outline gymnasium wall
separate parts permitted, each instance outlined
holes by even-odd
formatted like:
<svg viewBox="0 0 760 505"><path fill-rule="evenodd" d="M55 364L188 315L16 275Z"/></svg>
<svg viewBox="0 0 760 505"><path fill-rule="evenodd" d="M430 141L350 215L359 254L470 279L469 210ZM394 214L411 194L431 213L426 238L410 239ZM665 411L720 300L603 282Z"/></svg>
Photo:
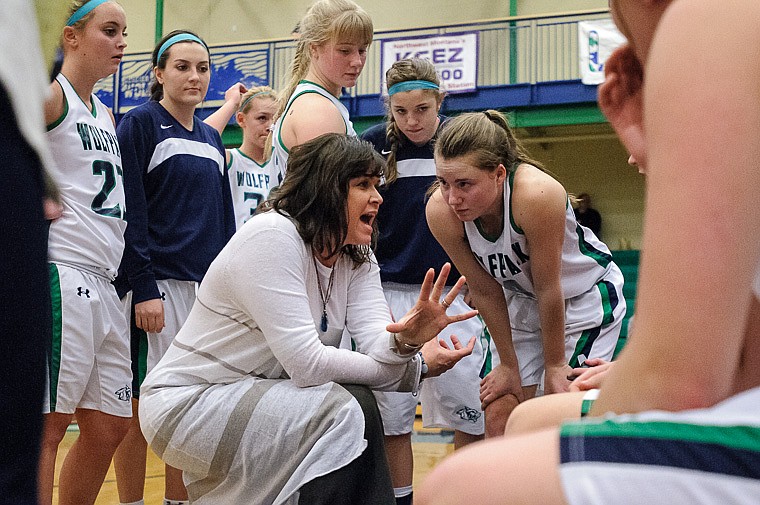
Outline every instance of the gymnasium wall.
<svg viewBox="0 0 760 505"><path fill-rule="evenodd" d="M640 248L644 199L644 179L626 163L627 155L609 128L606 134L589 133L583 125L567 128L565 135L521 134L533 156L545 163L569 191L576 194L586 192L592 195L593 204L603 215L603 240L613 249ZM164 0L164 33L177 28L191 28L212 44L288 37L294 25L310 4L310 0ZM462 9L460 0L355 0L369 12L378 30L407 28L509 16L511 5L519 16L607 8L607 0L475 0ZM121 0L128 17L128 52L151 50L154 44L156 0Z"/></svg>

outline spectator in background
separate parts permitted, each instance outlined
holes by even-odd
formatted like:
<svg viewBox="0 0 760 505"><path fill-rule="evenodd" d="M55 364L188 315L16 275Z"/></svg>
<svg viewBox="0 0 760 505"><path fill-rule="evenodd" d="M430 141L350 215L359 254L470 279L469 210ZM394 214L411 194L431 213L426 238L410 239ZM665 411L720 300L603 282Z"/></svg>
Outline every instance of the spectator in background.
<svg viewBox="0 0 760 505"><path fill-rule="evenodd" d="M599 238L601 238L601 233L602 219L600 213L592 207L591 198L588 193L581 193L577 198L578 204L574 211L577 222L582 225L588 228Z"/></svg>

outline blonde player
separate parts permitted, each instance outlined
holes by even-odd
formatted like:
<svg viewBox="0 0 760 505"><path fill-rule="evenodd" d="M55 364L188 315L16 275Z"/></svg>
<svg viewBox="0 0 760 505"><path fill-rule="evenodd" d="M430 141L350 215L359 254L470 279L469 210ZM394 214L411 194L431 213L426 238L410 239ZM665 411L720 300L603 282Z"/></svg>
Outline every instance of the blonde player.
<svg viewBox="0 0 760 505"><path fill-rule="evenodd" d="M249 89L242 97L235 119L243 132L243 143L239 148L226 150L226 158L236 219L237 229L254 214L257 205L268 197L270 186L270 175L269 164L271 160L271 150L267 153L265 146L269 137L276 105L275 91L266 85Z"/></svg>
<svg viewBox="0 0 760 505"><path fill-rule="evenodd" d="M497 347L501 363L485 377L481 386L481 398L486 409L487 430L491 429L494 411L498 413L496 433L502 435L507 417L516 404L533 395L542 381L546 394L567 391L569 372L589 358L610 359L617 343L626 305L622 294L623 278L608 249L590 230L577 223L566 192L562 185L528 157L514 136L505 116L498 112L490 111L464 114L449 121L439 134L435 149L436 170L439 187L432 195L426 209L430 229L457 266L468 278L473 301L481 312Z"/></svg>
<svg viewBox="0 0 760 505"><path fill-rule="evenodd" d="M45 118L48 125L48 137L58 168L51 173L60 190L63 209L61 217L51 223L49 239L49 256L54 318L52 344L48 357L50 394L46 395L44 436L40 462L40 499L43 504L51 504L57 448L75 414L81 434L64 460L59 480L59 504L86 504L94 502L109 466L113 453L126 432L131 414L131 374L129 366L129 331L123 307L112 285L124 249L125 209L121 154L111 112L92 92L97 81L116 72L126 46L126 18L123 8L113 0L77 1L62 35L64 60L61 72L50 86L50 94L45 104Z"/></svg>
<svg viewBox="0 0 760 505"><path fill-rule="evenodd" d="M288 84L282 93L273 131L272 187L278 185L284 176L290 149L322 134L332 132L356 136L346 108L339 100L343 88L354 87L366 62L367 50L373 38L373 24L368 14L351 0L319 0L313 4L300 22L296 53L291 66Z"/></svg>

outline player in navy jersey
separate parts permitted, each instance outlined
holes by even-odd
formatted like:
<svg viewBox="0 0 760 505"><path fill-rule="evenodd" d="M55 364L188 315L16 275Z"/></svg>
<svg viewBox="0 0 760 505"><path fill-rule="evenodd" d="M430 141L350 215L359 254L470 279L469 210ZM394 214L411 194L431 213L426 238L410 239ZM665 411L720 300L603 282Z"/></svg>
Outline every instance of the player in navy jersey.
<svg viewBox="0 0 760 505"><path fill-rule="evenodd" d="M52 500L55 463L58 446L75 414L80 434L64 461L59 478L59 504L94 504L114 452L129 426L131 388L130 383L128 326L123 307L112 285L124 249L125 205L121 155L111 111L92 93L97 81L117 71L126 46L126 16L121 6L114 1L91 0L75 2L61 37L64 56L61 71L51 85L45 105L45 119L48 126L47 137L56 163L50 173L61 193L62 213L50 226L48 248L53 314L52 344L48 351L48 393L45 398L45 427L40 463L40 504L50 504Z"/></svg>
<svg viewBox="0 0 760 505"><path fill-rule="evenodd" d="M424 215L427 189L435 182L435 166L433 156L433 143L440 125L446 119L439 114L445 92L440 88L440 80L432 63L422 59L407 59L395 62L386 73L389 95L386 101L387 121L364 132L362 137L372 143L376 151L387 157L386 177L381 190L384 200L378 214L379 235L376 251L384 293L394 317L399 317L412 307L427 269L440 269L449 259L430 232ZM471 356L464 358L456 367L439 377L425 380L419 398L408 393L375 392L383 420L387 450L398 504L411 503L413 467L411 436L418 399L422 404L423 422L426 427L443 427L455 430L455 447L459 448L483 437L484 421L479 399L479 374L483 360L482 346L478 340ZM464 342L481 333L482 326L476 317L451 326L438 337L451 346L450 334L454 334ZM461 295L453 299L453 310L462 311L468 308Z"/></svg>
<svg viewBox="0 0 760 505"><path fill-rule="evenodd" d="M208 46L197 36L184 29L167 34L153 50L154 78L151 101L128 112L120 122L117 131L123 150L124 172L128 211L125 253L116 283L119 295L131 300L133 316L132 333L132 363L134 378L134 419L125 441L119 448L114 459L120 498L123 503L139 502L143 495L147 445L140 431L137 410L140 384L146 373L159 361L186 318L194 301L197 288L212 261L235 231L234 215L223 146L219 132L194 116L195 109L205 97L211 77ZM183 502L187 497L180 471L166 466L166 499L171 503Z"/></svg>

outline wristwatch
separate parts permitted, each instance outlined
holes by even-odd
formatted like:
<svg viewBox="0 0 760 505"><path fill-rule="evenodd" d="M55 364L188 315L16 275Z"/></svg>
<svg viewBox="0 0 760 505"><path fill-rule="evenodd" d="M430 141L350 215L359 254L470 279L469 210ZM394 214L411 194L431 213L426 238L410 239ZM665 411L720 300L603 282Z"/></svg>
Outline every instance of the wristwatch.
<svg viewBox="0 0 760 505"><path fill-rule="evenodd" d="M421 352L419 352L418 355L421 362L421 370L420 381L421 381L425 378L429 371L429 367L425 361L423 356Z"/></svg>

